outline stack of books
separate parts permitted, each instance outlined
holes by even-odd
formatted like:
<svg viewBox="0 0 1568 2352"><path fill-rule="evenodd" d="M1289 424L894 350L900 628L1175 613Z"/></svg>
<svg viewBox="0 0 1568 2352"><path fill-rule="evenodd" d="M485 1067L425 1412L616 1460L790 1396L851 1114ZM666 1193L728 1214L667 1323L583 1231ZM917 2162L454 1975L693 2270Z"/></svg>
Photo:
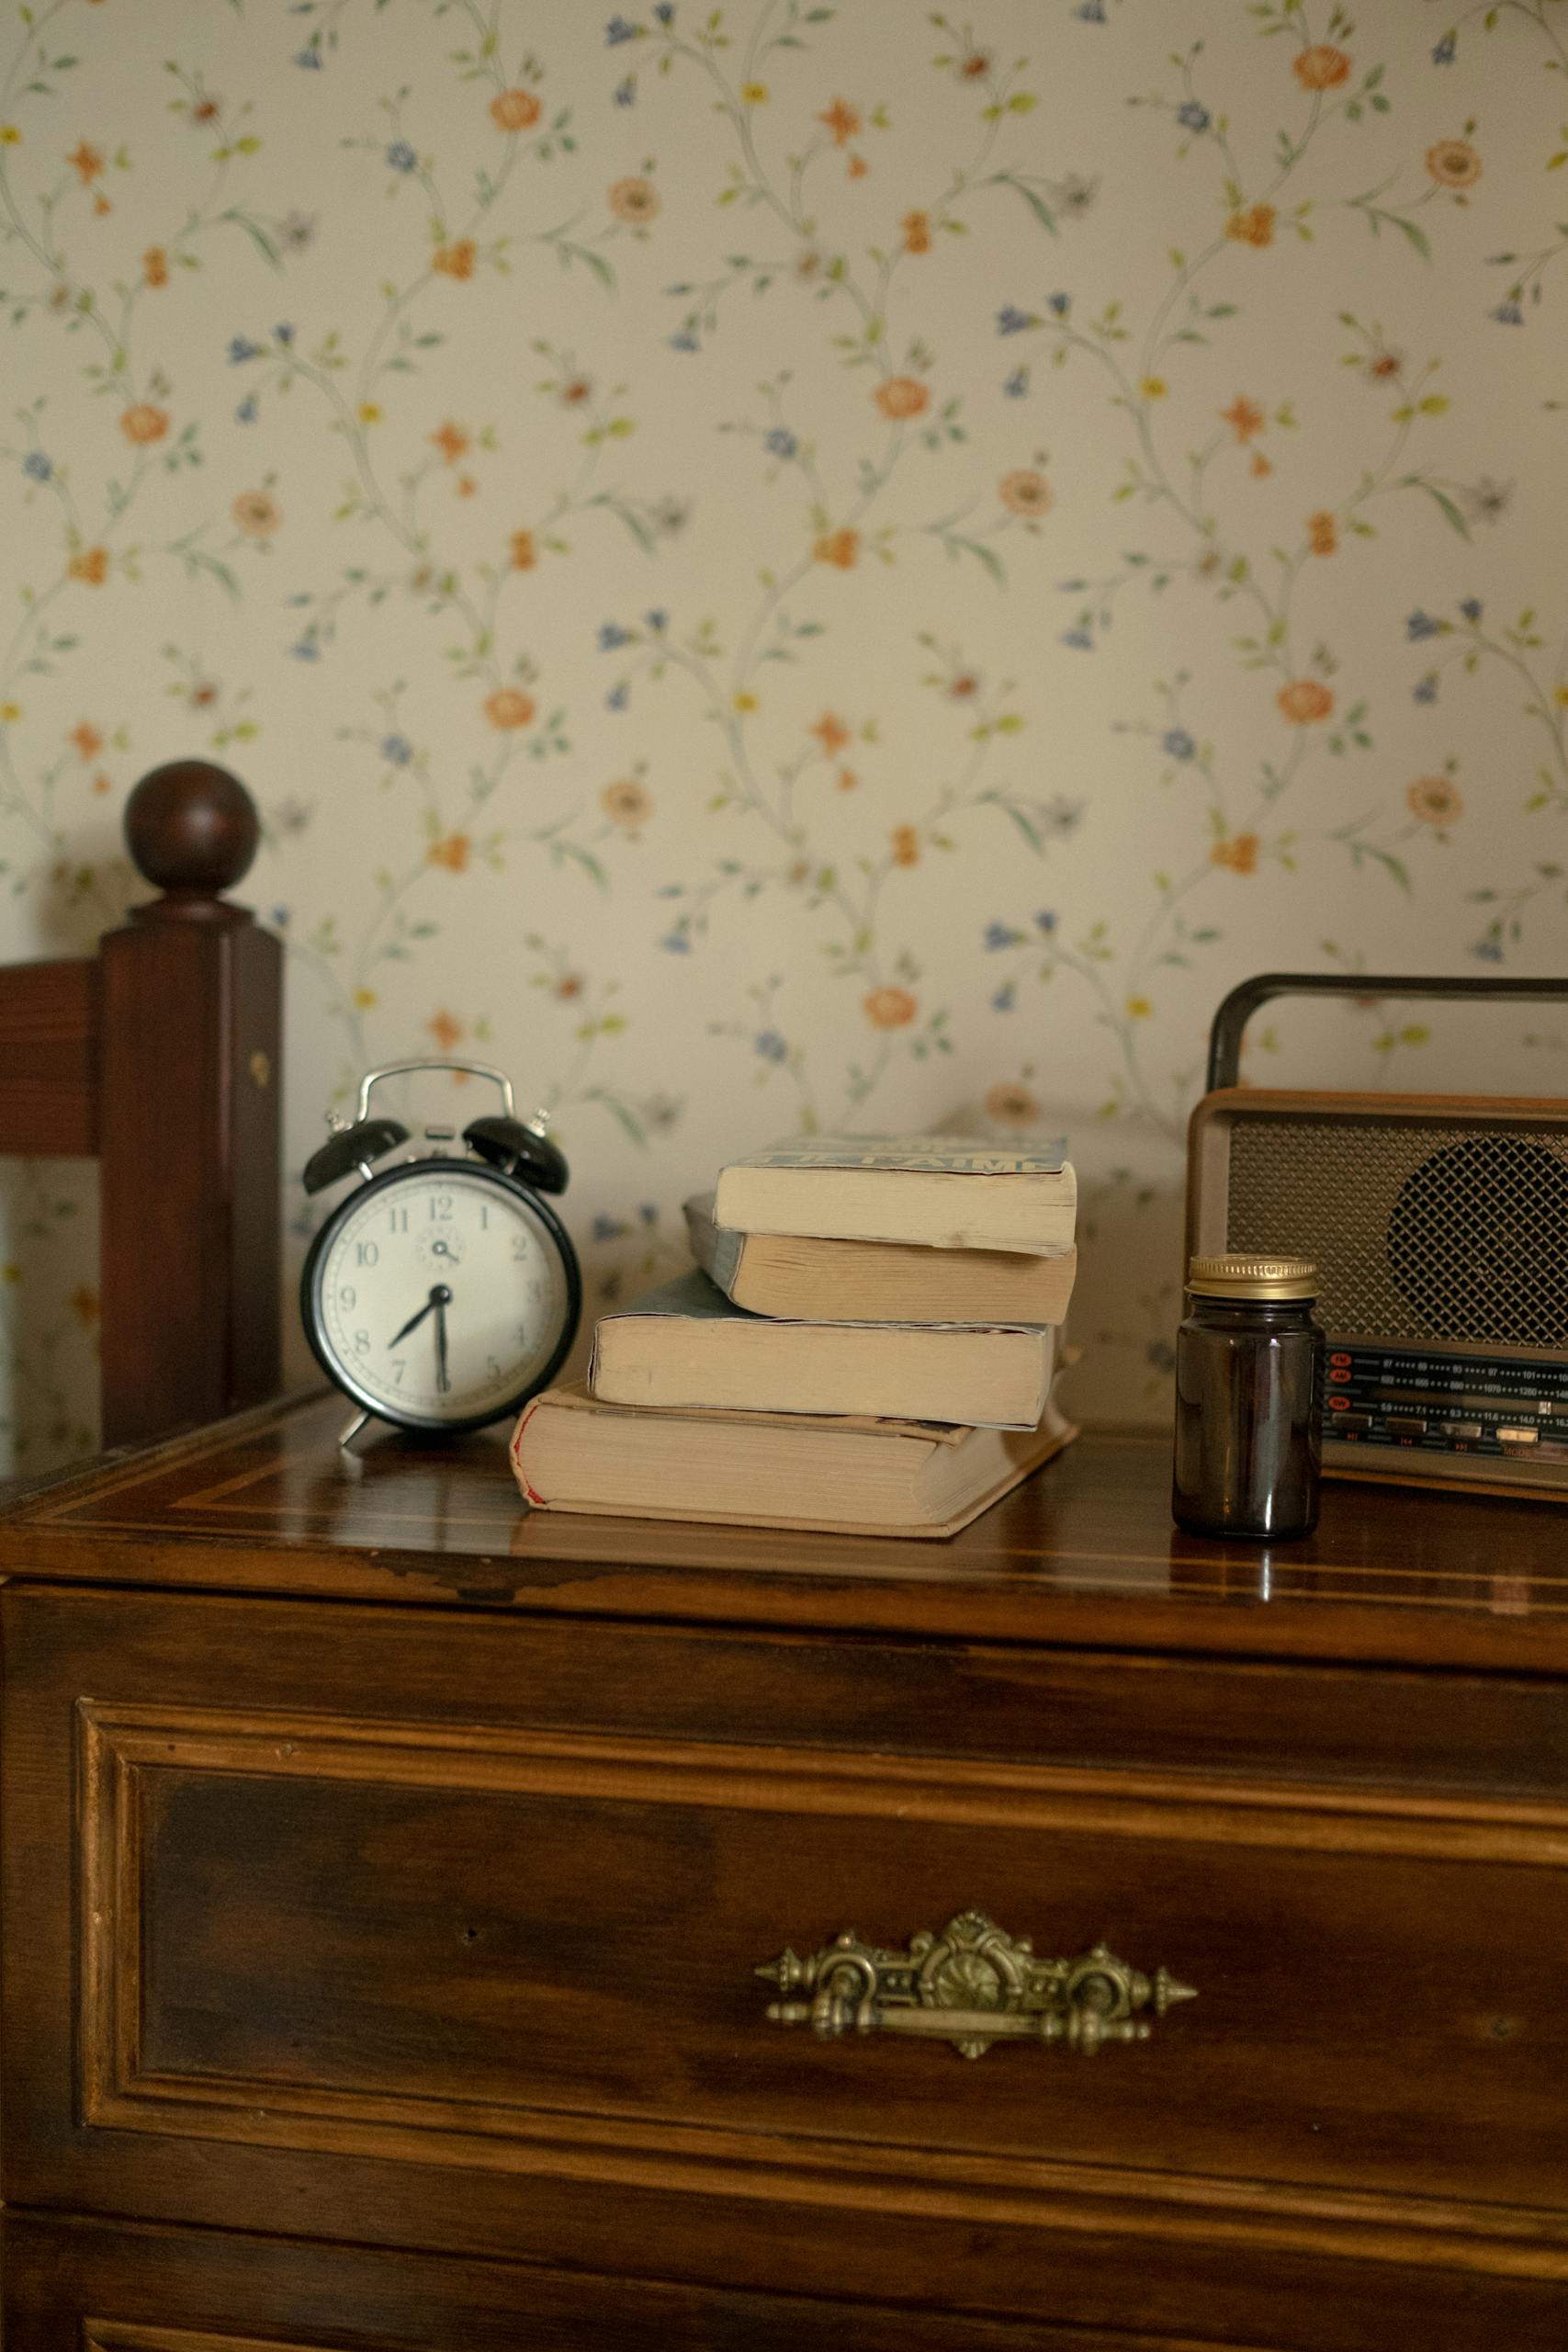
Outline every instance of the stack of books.
<svg viewBox="0 0 1568 2352"><path fill-rule="evenodd" d="M550 1389L524 1408L511 1453L523 1494L537 1509L796 1528L942 1537L964 1525L1076 1434L1052 1403L1060 1334L1075 1277L1076 1181L1064 1147L1017 1150L942 1135L894 1138L798 1137L723 1169L715 1192L684 1205L695 1269L599 1321L587 1382Z"/></svg>

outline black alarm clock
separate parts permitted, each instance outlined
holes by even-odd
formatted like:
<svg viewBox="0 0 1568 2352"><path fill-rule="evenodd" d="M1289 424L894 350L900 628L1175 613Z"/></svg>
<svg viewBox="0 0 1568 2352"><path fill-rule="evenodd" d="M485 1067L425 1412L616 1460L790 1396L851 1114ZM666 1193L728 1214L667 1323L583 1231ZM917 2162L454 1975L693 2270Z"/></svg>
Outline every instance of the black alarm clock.
<svg viewBox="0 0 1568 2352"><path fill-rule="evenodd" d="M431 1057L383 1066L362 1079L353 1123L331 1115L334 1133L306 1164L303 1187L314 1194L355 1173L362 1181L332 1212L313 1240L302 1271L300 1302L305 1335L323 1372L362 1409L344 1443L371 1418L418 1431L466 1432L511 1415L554 1377L571 1346L581 1314L581 1275L570 1238L544 1195L565 1191L569 1170L541 1115L519 1122L510 1080L486 1064ZM409 1130L393 1118L370 1116L371 1091L394 1077L433 1070L461 1071L494 1083L502 1093L502 1113L475 1119L458 1139L452 1125L426 1125L423 1138L437 1148L413 1151L378 1171L377 1164L410 1141Z"/></svg>

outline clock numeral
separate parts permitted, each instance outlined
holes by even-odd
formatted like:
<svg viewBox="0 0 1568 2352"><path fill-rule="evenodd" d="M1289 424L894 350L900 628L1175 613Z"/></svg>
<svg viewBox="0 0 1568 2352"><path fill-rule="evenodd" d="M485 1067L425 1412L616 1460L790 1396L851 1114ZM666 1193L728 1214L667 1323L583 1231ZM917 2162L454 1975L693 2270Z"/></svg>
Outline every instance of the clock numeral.
<svg viewBox="0 0 1568 2352"><path fill-rule="evenodd" d="M529 1237L524 1234L515 1234L513 1239L512 1257L514 1263L526 1262L530 1252Z"/></svg>
<svg viewBox="0 0 1568 2352"><path fill-rule="evenodd" d="M449 1219L453 1214L453 1199L451 1193L440 1193L430 1196L430 1216L433 1221Z"/></svg>
<svg viewBox="0 0 1568 2352"><path fill-rule="evenodd" d="M358 1242L355 1246L355 1264L362 1267L375 1267L378 1262L378 1246L374 1240Z"/></svg>
<svg viewBox="0 0 1568 2352"><path fill-rule="evenodd" d="M500 1362L492 1353L486 1358L488 1378L493 1381L502 1377L502 1367Z"/></svg>
<svg viewBox="0 0 1568 2352"><path fill-rule="evenodd" d="M355 1333L354 1341L356 1351L362 1354L368 1352L372 1344L370 1336L367 1330L362 1329Z"/></svg>
<svg viewBox="0 0 1568 2352"><path fill-rule="evenodd" d="M344 1309L351 1310L356 1306L357 1295L356 1289L352 1285L345 1284L341 1287L338 1295L340 1303Z"/></svg>
<svg viewBox="0 0 1568 2352"><path fill-rule="evenodd" d="M405 1360L394 1360L391 1365L391 1374L393 1384L400 1385L402 1382L406 1367Z"/></svg>
<svg viewBox="0 0 1568 2352"><path fill-rule="evenodd" d="M406 1206L402 1207L394 1206L389 1211L389 1229L394 1233L406 1233L409 1228L409 1212Z"/></svg>
<svg viewBox="0 0 1568 2352"><path fill-rule="evenodd" d="M488 1230L489 1223L488 1204L481 1202L480 1206L479 1220L481 1230Z"/></svg>

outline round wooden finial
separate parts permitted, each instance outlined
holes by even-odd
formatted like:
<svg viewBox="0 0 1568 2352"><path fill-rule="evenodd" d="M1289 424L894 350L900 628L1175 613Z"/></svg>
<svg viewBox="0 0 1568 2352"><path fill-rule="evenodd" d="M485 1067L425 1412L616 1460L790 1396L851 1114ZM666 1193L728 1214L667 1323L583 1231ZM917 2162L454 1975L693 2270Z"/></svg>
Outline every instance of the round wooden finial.
<svg viewBox="0 0 1568 2352"><path fill-rule="evenodd" d="M239 881L250 868L260 839L260 824L254 805L244 786L227 770L198 759L167 763L145 775L132 790L124 811L124 832L133 862L146 878L165 892L212 899Z"/></svg>

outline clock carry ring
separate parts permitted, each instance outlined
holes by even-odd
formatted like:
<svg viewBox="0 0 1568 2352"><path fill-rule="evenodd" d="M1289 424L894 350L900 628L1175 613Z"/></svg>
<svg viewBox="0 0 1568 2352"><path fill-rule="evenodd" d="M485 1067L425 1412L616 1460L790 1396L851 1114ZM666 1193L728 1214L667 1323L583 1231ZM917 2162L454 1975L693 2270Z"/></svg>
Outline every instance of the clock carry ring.
<svg viewBox="0 0 1568 2352"><path fill-rule="evenodd" d="M567 1188L568 1170L563 1155L547 1135L547 1115L541 1108L526 1123L517 1120L513 1083L502 1070L484 1063L448 1056L404 1058L367 1072L360 1082L353 1122L329 1114L333 1135L310 1159L302 1175L306 1193L321 1192L355 1170L368 1181L374 1162L410 1140L410 1131L399 1120L370 1116L370 1096L375 1087L396 1077L429 1071L453 1071L480 1078L497 1086L502 1094L502 1113L475 1120L463 1131L463 1142L479 1158L540 1192L559 1193ZM428 1140L448 1140L451 1130L426 1129Z"/></svg>

